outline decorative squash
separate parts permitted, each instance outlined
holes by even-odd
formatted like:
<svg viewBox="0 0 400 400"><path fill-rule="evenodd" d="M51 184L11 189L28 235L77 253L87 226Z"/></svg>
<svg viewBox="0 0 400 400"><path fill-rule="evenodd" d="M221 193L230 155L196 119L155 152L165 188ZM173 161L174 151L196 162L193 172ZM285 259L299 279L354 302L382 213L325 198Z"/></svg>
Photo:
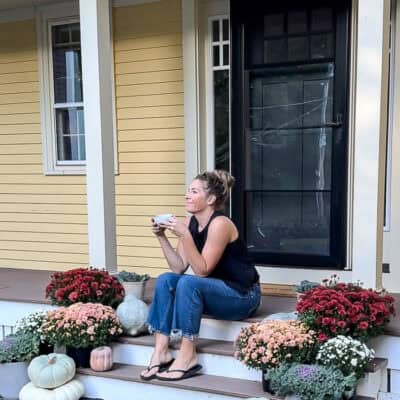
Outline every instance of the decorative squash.
<svg viewBox="0 0 400 400"><path fill-rule="evenodd" d="M98 371L106 371L111 369L113 365L113 361L112 350L109 346L103 346L93 349L90 356L90 366L93 370Z"/></svg>
<svg viewBox="0 0 400 400"><path fill-rule="evenodd" d="M116 308L116 313L122 325L125 332L130 335L134 336L140 333L144 328L148 313L148 306L142 301L132 295L127 295L122 303Z"/></svg>
<svg viewBox="0 0 400 400"><path fill-rule="evenodd" d="M67 383L57 388L53 389L45 389L36 387L32 382L25 385L21 390L19 394L19 400L77 400L81 398L84 394L84 388L83 384L79 381L74 379Z"/></svg>
<svg viewBox="0 0 400 400"><path fill-rule="evenodd" d="M64 354L50 353L52 354L35 357L30 363L28 367L28 375L33 384L37 387L47 389L55 388L60 386L71 380L75 375L76 368L74 360L70 357Z"/></svg>

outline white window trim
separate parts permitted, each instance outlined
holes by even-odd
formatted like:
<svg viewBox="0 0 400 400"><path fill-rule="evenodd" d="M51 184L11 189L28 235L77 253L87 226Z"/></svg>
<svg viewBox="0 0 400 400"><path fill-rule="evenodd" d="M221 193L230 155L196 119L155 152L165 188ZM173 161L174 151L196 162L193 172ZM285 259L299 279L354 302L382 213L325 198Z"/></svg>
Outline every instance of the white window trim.
<svg viewBox="0 0 400 400"><path fill-rule="evenodd" d="M54 116L54 93L53 82L51 36L51 27L60 24L66 24L79 22L79 5L77 1L68 2L42 6L37 7L36 17L39 67L41 126L43 145L43 169L45 175L82 175L86 174L86 162L78 161L57 161L56 136ZM118 174L117 142L114 79L114 60L111 58L112 72L112 83L113 91L112 95L113 111L114 169L115 174Z"/></svg>

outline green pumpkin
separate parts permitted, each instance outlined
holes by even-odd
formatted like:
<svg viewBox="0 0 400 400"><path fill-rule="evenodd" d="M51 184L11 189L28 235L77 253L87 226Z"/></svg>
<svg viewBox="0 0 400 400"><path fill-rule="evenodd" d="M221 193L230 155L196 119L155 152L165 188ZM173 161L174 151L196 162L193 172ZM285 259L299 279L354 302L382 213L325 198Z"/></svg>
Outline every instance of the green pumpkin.
<svg viewBox="0 0 400 400"><path fill-rule="evenodd" d="M45 389L36 387L32 382L28 383L22 388L19 394L19 400L79 400L83 396L84 392L84 386L79 380L73 380L57 388L53 389Z"/></svg>
<svg viewBox="0 0 400 400"><path fill-rule="evenodd" d="M37 387L47 389L51 389L59 387L72 379L75 375L76 368L74 360L70 357L64 354L50 353L52 354L35 357L28 366L28 375L33 384Z"/></svg>

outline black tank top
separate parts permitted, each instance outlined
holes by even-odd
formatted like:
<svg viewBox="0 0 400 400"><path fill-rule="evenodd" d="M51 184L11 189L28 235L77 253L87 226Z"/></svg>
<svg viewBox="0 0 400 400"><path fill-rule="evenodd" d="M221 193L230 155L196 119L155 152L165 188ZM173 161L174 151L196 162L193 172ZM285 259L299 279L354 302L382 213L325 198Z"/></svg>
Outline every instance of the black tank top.
<svg viewBox="0 0 400 400"><path fill-rule="evenodd" d="M259 281L259 276L248 254L247 249L243 242L238 238L227 245L218 263L212 272L209 277L220 279L224 281L229 286L241 293L246 293L253 284ZM221 211L215 211L210 218L204 229L199 232L199 227L197 219L193 216L190 218L189 229L197 249L201 253L207 239L209 225L213 219L219 216L225 216Z"/></svg>

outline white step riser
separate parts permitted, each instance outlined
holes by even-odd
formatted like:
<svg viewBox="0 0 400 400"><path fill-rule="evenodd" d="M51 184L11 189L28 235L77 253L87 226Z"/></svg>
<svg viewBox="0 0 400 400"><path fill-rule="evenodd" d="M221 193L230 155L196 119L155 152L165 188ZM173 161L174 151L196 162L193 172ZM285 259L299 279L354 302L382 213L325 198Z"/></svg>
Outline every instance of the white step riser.
<svg viewBox="0 0 400 400"><path fill-rule="evenodd" d="M230 341L234 341L238 335L241 328L250 325L248 322L238 321L227 321L203 318L201 322L199 337L201 338L219 340Z"/></svg>
<svg viewBox="0 0 400 400"><path fill-rule="evenodd" d="M262 372L248 369L237 360L232 357L210 354L206 354L198 353L198 362L203 366L202 373L209 375L221 376L256 381L261 381L261 373ZM112 345L113 349L113 357L115 362L133 365L148 365L151 355L153 351L153 347L127 344L116 344L118 343ZM172 351L175 357L176 352Z"/></svg>
<svg viewBox="0 0 400 400"><path fill-rule="evenodd" d="M89 397L100 398L106 400L122 400L126 399L133 400L189 400L237 400L237 397L226 396L217 394L192 391L162 386L152 385L144 383L131 382L120 380L89 376L78 375L76 376L83 384L85 388L85 397Z"/></svg>

